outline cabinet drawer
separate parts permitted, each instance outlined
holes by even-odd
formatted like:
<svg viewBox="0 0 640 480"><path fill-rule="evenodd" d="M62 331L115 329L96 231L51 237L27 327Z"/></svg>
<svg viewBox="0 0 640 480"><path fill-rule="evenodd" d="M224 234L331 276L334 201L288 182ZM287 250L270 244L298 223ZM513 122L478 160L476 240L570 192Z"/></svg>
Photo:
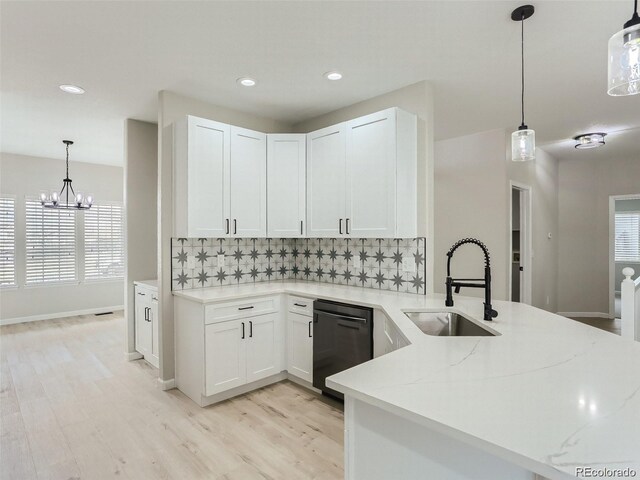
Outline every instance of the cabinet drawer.
<svg viewBox="0 0 640 480"><path fill-rule="evenodd" d="M307 298L292 296L288 296L288 308L289 312L298 313L302 315L309 316L313 316L313 300Z"/></svg>
<svg viewBox="0 0 640 480"><path fill-rule="evenodd" d="M250 299L205 306L205 324L209 324L232 320L240 318L245 318L274 312L278 311L278 297L270 297L266 298Z"/></svg>

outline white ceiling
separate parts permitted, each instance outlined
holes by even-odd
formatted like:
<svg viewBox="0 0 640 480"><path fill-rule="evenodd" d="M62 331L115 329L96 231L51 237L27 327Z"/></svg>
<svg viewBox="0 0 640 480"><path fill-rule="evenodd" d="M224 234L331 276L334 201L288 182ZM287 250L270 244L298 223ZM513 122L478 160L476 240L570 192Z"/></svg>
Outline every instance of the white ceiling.
<svg viewBox="0 0 640 480"><path fill-rule="evenodd" d="M4 1L0 2L2 122L2 151L62 159L64 138L75 140L71 160L121 165L124 118L157 121L157 91L167 89L202 100L293 123L425 79L433 83L436 94L436 139L442 139L495 128L515 128L519 123L519 24L510 21L510 13L521 1L305 2L184 2ZM536 13L525 25L527 65L527 124L535 129L539 143L556 143L597 126L605 131L640 127L640 96L615 98L606 95L607 41L631 15L632 0L578 1L536 0ZM88 91L83 97L62 93L57 86L64 83L78 84ZM321 74L334 68L345 73L342 82L327 82ZM247 75L258 79L258 86L250 89L237 86L235 79ZM570 145L553 150L556 155L574 154Z"/></svg>

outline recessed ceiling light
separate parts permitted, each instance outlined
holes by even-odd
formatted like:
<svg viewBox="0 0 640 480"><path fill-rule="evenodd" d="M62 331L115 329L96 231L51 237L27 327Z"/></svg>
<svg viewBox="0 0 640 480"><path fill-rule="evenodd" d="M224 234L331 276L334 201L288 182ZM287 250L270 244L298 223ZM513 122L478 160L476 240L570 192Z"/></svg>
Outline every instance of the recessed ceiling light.
<svg viewBox="0 0 640 480"><path fill-rule="evenodd" d="M604 137L608 134L600 132L595 132L593 133L588 133L579 135L573 138L577 142L575 146L576 149L583 149L596 148L605 145Z"/></svg>
<svg viewBox="0 0 640 480"><path fill-rule="evenodd" d="M82 87L74 85L68 84L64 84L59 86L59 88L63 91L67 93L78 95L84 94L86 92L85 91Z"/></svg>
<svg viewBox="0 0 640 480"><path fill-rule="evenodd" d="M247 77L241 77L243 78L238 78L237 81L240 85L247 87L251 87L256 85L257 81L251 78Z"/></svg>
<svg viewBox="0 0 640 480"><path fill-rule="evenodd" d="M342 79L343 75L340 72L336 71L329 71L331 72L326 72L324 75L326 79L333 81L336 81Z"/></svg>

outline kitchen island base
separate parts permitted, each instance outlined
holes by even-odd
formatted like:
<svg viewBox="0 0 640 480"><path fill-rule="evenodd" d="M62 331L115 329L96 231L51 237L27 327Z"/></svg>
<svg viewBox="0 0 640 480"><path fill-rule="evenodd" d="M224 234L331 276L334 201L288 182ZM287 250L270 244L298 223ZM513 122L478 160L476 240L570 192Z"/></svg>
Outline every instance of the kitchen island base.
<svg viewBox="0 0 640 480"><path fill-rule="evenodd" d="M545 478L496 456L467 444L454 438L362 401L346 396L345 401L345 480L387 480L393 478L408 480L436 479L441 480L545 480Z"/></svg>

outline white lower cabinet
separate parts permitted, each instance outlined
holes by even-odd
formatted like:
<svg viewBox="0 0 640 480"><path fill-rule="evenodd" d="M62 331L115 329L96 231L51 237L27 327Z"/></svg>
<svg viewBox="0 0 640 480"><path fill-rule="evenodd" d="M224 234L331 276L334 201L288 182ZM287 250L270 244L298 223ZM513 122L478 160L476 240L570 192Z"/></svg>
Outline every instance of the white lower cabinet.
<svg viewBox="0 0 640 480"><path fill-rule="evenodd" d="M313 379L313 300L300 297L289 296L288 300L287 343L287 370L289 374L299 378L307 382L312 383Z"/></svg>
<svg viewBox="0 0 640 480"><path fill-rule="evenodd" d="M246 340L242 337L243 323L240 319L207 325L205 329L205 395L209 396L245 384L247 380L246 363Z"/></svg>
<svg viewBox="0 0 640 480"><path fill-rule="evenodd" d="M279 374L285 369L284 354L284 324L281 305L282 296L271 296L205 305L177 297L174 304L176 359L176 385L184 393L202 406L242 393L256 387L253 383Z"/></svg>
<svg viewBox="0 0 640 480"><path fill-rule="evenodd" d="M248 330L245 337L247 341L246 354L246 379L247 383L259 380L278 373L284 369L281 360L282 356L278 350L280 343L278 340L277 324L279 315L276 313L272 313L255 317L248 320Z"/></svg>
<svg viewBox="0 0 640 480"><path fill-rule="evenodd" d="M157 291L153 289L136 284L134 288L135 292L134 308L135 314L135 348L148 362L157 368L159 367L159 350L157 316L158 305L157 296Z"/></svg>
<svg viewBox="0 0 640 480"><path fill-rule="evenodd" d="M313 326L312 317L302 315L298 313L288 313L288 358L287 367L288 373L308 382L312 384L313 378L313 343L312 332Z"/></svg>

